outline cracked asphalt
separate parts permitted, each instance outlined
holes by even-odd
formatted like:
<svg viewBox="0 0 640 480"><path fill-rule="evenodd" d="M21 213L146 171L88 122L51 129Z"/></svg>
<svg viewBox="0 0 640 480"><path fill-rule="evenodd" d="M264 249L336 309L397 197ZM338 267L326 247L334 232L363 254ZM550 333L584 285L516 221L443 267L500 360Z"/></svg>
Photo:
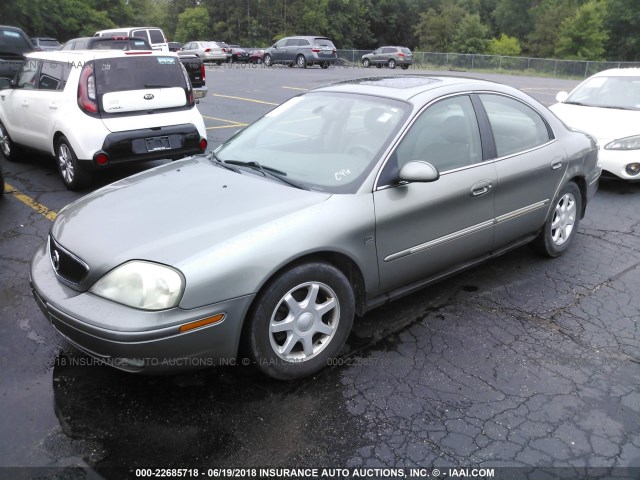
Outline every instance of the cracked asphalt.
<svg viewBox="0 0 640 480"><path fill-rule="evenodd" d="M543 259L525 247L373 311L357 320L343 357L314 377L299 382L278 382L265 378L249 367L223 367L170 377L133 376L96 364L73 349L50 326L32 299L28 283L28 266L33 252L44 240L52 222L7 193L0 203L0 408L0 467L56 467L58 478L122 478L138 468L247 467L524 467L507 471L510 478L587 478L640 478L640 185L604 180L567 254L554 260ZM305 89L329 81L367 75L363 70L234 69L220 68L208 71L209 96L199 107L208 118L210 145L216 145L235 132L234 123L251 122L273 106L234 99L229 96L279 103ZM63 189L52 160L34 157L13 165L0 158L7 183L55 212L80 195ZM548 105L557 91L570 88L577 82L523 77L485 76L523 89ZM111 172L93 188L139 170L147 166ZM18 478L22 470L0 469L0 478ZM621 470L584 471L585 467Z"/></svg>

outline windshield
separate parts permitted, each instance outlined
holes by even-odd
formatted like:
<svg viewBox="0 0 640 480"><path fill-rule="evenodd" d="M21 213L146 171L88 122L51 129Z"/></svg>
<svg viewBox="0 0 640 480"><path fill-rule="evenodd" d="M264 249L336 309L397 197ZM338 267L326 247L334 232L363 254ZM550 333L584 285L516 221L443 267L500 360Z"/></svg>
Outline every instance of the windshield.
<svg viewBox="0 0 640 480"><path fill-rule="evenodd" d="M224 161L256 162L266 169L277 170L289 180L310 189L334 193L354 193L375 166L384 150L404 122L410 109L408 104L388 99L358 95L318 92L296 97L276 108L216 150L217 157Z"/></svg>
<svg viewBox="0 0 640 480"><path fill-rule="evenodd" d="M627 109L636 110L640 110L640 76L599 76L587 80L574 91L564 102L596 107Z"/></svg>

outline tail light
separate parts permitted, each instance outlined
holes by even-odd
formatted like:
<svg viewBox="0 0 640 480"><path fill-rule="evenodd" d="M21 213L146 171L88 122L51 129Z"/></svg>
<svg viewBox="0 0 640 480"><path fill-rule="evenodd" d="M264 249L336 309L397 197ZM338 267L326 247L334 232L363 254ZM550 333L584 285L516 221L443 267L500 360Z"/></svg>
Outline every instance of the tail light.
<svg viewBox="0 0 640 480"><path fill-rule="evenodd" d="M204 152L206 149L208 145L207 139L203 138L201 138L198 145L200 150Z"/></svg>
<svg viewBox="0 0 640 480"><path fill-rule="evenodd" d="M201 63L200 68L201 76L203 84L207 83L206 82L206 70L204 64L205 63Z"/></svg>
<svg viewBox="0 0 640 480"><path fill-rule="evenodd" d="M186 83L186 87L185 91L189 107L195 106L195 101L193 93L193 90L189 76L184 65L185 64L180 63L185 81ZM200 68L204 68L203 66Z"/></svg>
<svg viewBox="0 0 640 480"><path fill-rule="evenodd" d="M203 51L206 53L207 53L211 52L211 48L207 48Z"/></svg>
<svg viewBox="0 0 640 480"><path fill-rule="evenodd" d="M313 47L312 50L312 52L317 53L321 52L321 49L317 47Z"/></svg>
<svg viewBox="0 0 640 480"><path fill-rule="evenodd" d="M80 76L77 95L77 101L78 105L82 111L90 115L98 114L98 110L95 79L93 62L87 62L83 67Z"/></svg>
<svg viewBox="0 0 640 480"><path fill-rule="evenodd" d="M406 55L403 53L398 53L399 58L400 57L404 57Z"/></svg>

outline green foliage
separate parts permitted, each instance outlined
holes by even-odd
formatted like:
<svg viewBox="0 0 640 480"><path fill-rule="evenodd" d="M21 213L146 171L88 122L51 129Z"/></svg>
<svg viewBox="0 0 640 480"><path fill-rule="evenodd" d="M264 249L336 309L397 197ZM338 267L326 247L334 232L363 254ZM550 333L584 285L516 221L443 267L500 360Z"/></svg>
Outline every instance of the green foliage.
<svg viewBox="0 0 640 480"><path fill-rule="evenodd" d="M185 42L197 40L208 40L211 36L211 30L209 26L210 22L209 14L206 8L202 7L193 7L187 9L178 16L178 21L175 35L175 39L180 42Z"/></svg>
<svg viewBox="0 0 640 480"><path fill-rule="evenodd" d="M521 52L521 48L519 40L516 38L503 34L498 38L494 38L489 41L486 51L489 55L510 56L519 56Z"/></svg>
<svg viewBox="0 0 640 480"><path fill-rule="evenodd" d="M425 12L421 14L418 22L414 28L414 33L418 39L418 43L423 50L437 52L447 52L452 50L456 32L466 14L464 9L455 4L445 3L440 11L430 8Z"/></svg>
<svg viewBox="0 0 640 480"><path fill-rule="evenodd" d="M555 54L561 58L581 60L602 60L605 51L604 44L608 36L604 28L604 19L606 11L606 4L599 0L591 0L578 8L573 16L565 19L561 24Z"/></svg>
<svg viewBox="0 0 640 480"><path fill-rule="evenodd" d="M606 44L609 57L621 60L634 61L640 60L640 0L608 0L607 5L607 10L605 18L605 27L609 33L608 43Z"/></svg>
<svg viewBox="0 0 640 480"><path fill-rule="evenodd" d="M462 20L455 36L453 45L454 51L461 53L484 53L488 39L488 28L482 24L479 14L467 14Z"/></svg>
<svg viewBox="0 0 640 480"><path fill-rule="evenodd" d="M497 0L496 6L493 15L497 29L501 32L521 39L525 37L529 32L531 27L530 10L532 4L532 0Z"/></svg>
<svg viewBox="0 0 640 480"><path fill-rule="evenodd" d="M574 16L578 7L577 0L542 0L538 5L532 8L530 12L533 24L533 28L526 38L526 49L532 56L543 58L548 58L554 55L561 24L564 19Z"/></svg>

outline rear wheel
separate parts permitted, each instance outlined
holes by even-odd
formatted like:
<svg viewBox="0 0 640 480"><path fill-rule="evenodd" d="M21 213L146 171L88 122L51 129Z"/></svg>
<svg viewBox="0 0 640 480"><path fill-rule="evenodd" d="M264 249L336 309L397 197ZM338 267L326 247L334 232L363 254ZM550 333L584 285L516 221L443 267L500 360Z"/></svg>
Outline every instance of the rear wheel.
<svg viewBox="0 0 640 480"><path fill-rule="evenodd" d="M23 151L18 147L15 144L10 137L4 125L0 122L0 151L3 156L7 160L11 162L15 162L19 160Z"/></svg>
<svg viewBox="0 0 640 480"><path fill-rule="evenodd" d="M71 190L77 190L82 188L88 184L91 178L89 173L80 168L77 157L74 152L67 139L63 136L58 141L56 147L56 158L60 175L67 188Z"/></svg>
<svg viewBox="0 0 640 480"><path fill-rule="evenodd" d="M348 280L343 273L334 266L324 263L309 263L296 266L276 277L262 292L257 299L248 320L248 327L245 333L245 340L250 355L259 369L271 377L284 380L300 378L313 374L325 367L341 351L351 330L355 309L354 295Z"/></svg>
<svg viewBox="0 0 640 480"><path fill-rule="evenodd" d="M556 257L562 254L569 246L575 236L577 228L579 224L582 207L582 198L581 193L577 185L573 182L569 182L559 193L554 201L554 205L544 226L538 237L532 243L532 247L541 254L550 257Z"/></svg>
<svg viewBox="0 0 640 480"><path fill-rule="evenodd" d="M409 65L403 65L400 67L404 70L408 69L409 67Z"/></svg>
<svg viewBox="0 0 640 480"><path fill-rule="evenodd" d="M328 69L330 65L330 63L328 62L325 62L321 63L321 68L324 69Z"/></svg>
<svg viewBox="0 0 640 480"><path fill-rule="evenodd" d="M389 59L388 63L387 64L390 69L395 69L396 67L396 60L394 59Z"/></svg>
<svg viewBox="0 0 640 480"><path fill-rule="evenodd" d="M298 55L298 56L296 59L296 64L298 68L305 68L307 67L307 63L305 57L302 55Z"/></svg>
<svg viewBox="0 0 640 480"><path fill-rule="evenodd" d="M263 58L263 62L265 66L270 67L272 66L272 59L270 55L269 54L265 54Z"/></svg>

